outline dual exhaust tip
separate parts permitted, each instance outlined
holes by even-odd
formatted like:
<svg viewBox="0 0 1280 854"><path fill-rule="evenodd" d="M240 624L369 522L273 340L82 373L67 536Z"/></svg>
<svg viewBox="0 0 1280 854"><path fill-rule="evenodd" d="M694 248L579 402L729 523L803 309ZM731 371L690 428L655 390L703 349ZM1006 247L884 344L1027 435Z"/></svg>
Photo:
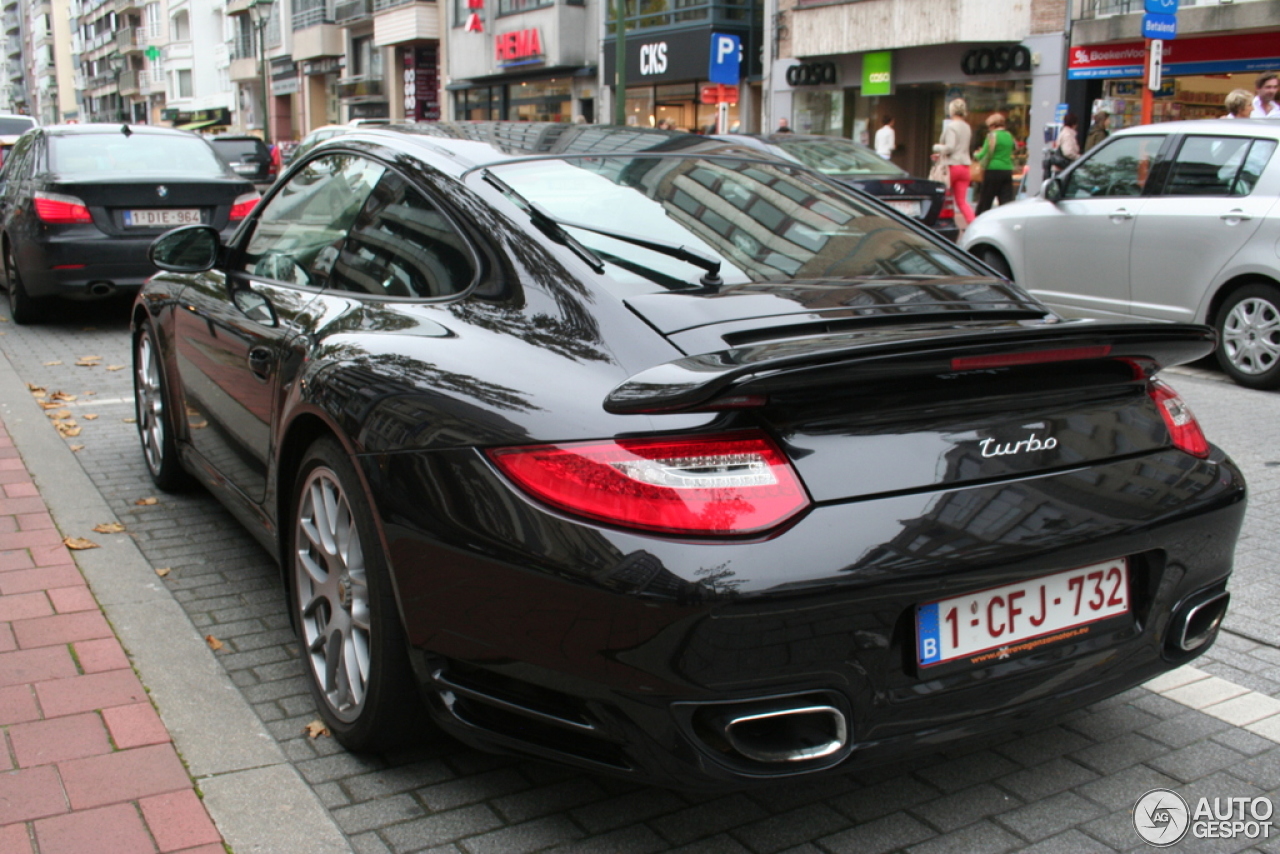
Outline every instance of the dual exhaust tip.
<svg viewBox="0 0 1280 854"><path fill-rule="evenodd" d="M1204 646L1213 638L1225 615L1231 595L1224 591L1206 591L1194 595L1174 611L1167 637L1169 646L1180 652L1192 652Z"/></svg>

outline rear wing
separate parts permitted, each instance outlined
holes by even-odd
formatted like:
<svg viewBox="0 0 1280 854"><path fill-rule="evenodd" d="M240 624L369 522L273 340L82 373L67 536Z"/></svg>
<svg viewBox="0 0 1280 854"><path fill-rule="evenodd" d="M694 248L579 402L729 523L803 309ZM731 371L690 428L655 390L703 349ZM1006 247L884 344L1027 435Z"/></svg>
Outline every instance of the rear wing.
<svg viewBox="0 0 1280 854"><path fill-rule="evenodd" d="M1117 360L1131 363L1140 376L1148 376L1165 367L1192 361L1212 353L1217 341L1215 331L1203 325L1132 322L1115 323L1080 319L1031 325L1015 322L894 327L775 341L683 358L644 370L617 386L604 400L604 409L617 415L731 407L734 398L802 387L912 376L953 374L1034 364L1086 360Z"/></svg>

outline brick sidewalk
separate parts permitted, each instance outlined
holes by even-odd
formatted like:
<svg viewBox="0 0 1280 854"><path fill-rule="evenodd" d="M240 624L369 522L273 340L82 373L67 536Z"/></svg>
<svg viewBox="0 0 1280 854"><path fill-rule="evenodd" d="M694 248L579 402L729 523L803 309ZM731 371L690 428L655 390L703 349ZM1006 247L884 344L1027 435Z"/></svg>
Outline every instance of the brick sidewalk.
<svg viewBox="0 0 1280 854"><path fill-rule="evenodd" d="M147 852L223 854L222 839L198 796L165 728L69 552L6 429L0 421L0 852L11 854L143 854Z"/></svg>

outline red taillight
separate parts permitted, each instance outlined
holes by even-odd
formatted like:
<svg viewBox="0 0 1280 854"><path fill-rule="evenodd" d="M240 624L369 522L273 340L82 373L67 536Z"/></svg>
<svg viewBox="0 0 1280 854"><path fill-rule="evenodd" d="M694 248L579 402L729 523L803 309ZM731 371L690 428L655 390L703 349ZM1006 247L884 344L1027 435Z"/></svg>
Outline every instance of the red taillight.
<svg viewBox="0 0 1280 854"><path fill-rule="evenodd" d="M1172 388L1163 382L1156 380L1149 385L1149 394L1156 404L1169 431L1173 446L1201 459L1209 456L1210 446L1197 420L1188 406Z"/></svg>
<svg viewBox="0 0 1280 854"><path fill-rule="evenodd" d="M1103 358L1110 354L1111 349L1110 345L1097 345L1072 348L1067 348L966 357L958 357L951 360L951 369L959 371L998 368L1025 365Z"/></svg>
<svg viewBox="0 0 1280 854"><path fill-rule="evenodd" d="M521 488L538 499L568 512L625 527L672 533L724 535L758 533L775 527L809 506L808 496L784 454L762 433L752 432L726 435L609 441L488 450L492 462Z"/></svg>
<svg viewBox="0 0 1280 854"><path fill-rule="evenodd" d="M37 218L42 222L50 224L69 224L92 223L92 215L82 200L76 197L38 192L33 195Z"/></svg>
<svg viewBox="0 0 1280 854"><path fill-rule="evenodd" d="M256 193L242 195L237 198L233 204L230 213L230 221L237 221L242 220L250 215L260 200L260 196Z"/></svg>
<svg viewBox="0 0 1280 854"><path fill-rule="evenodd" d="M939 219L954 219L955 215L954 200L951 192L949 189L944 196L942 208L939 214Z"/></svg>

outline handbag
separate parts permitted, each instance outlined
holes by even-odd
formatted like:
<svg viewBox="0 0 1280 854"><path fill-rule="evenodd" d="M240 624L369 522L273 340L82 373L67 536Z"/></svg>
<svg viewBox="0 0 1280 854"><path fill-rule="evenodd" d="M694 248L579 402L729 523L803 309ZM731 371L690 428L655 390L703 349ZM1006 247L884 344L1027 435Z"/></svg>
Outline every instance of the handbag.
<svg viewBox="0 0 1280 854"><path fill-rule="evenodd" d="M983 180L987 161L989 160L989 157L985 157L981 160L975 160L970 163L970 182L974 184L980 184Z"/></svg>
<svg viewBox="0 0 1280 854"><path fill-rule="evenodd" d="M940 183L946 187L950 188L950 171L949 166L944 163L940 156L932 166L928 175L928 179Z"/></svg>
<svg viewBox="0 0 1280 854"><path fill-rule="evenodd" d="M1056 146L1047 150L1045 156L1045 161L1052 169L1062 170L1069 166L1071 162Z"/></svg>

